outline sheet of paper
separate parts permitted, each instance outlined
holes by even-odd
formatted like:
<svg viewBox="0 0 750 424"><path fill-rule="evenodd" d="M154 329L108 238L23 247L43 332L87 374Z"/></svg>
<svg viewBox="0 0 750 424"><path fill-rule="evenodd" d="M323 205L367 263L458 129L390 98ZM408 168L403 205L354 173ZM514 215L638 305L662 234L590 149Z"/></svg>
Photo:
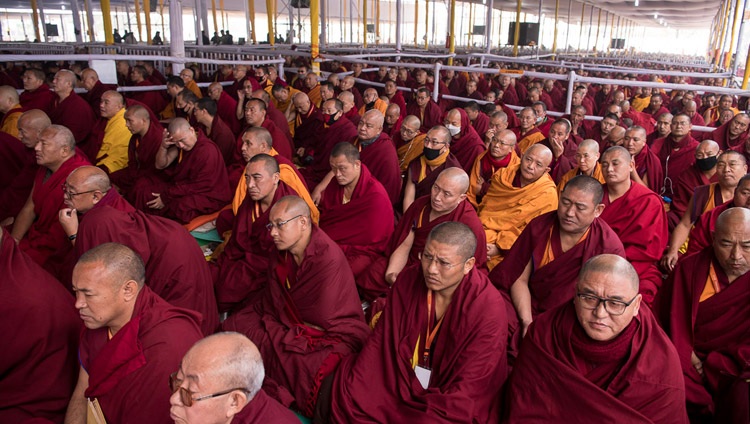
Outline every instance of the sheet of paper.
<svg viewBox="0 0 750 424"><path fill-rule="evenodd" d="M431 370L418 365L415 368L415 372L418 379L423 388L426 389L428 388L431 376Z"/></svg>

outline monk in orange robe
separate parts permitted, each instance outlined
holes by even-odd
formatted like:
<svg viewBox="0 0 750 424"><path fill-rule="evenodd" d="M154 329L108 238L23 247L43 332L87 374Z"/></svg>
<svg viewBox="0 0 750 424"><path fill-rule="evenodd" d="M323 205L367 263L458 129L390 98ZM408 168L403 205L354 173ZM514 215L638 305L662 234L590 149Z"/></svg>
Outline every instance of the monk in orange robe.
<svg viewBox="0 0 750 424"><path fill-rule="evenodd" d="M401 172L405 172L411 162L422 154L424 146L424 139L426 135L420 131L421 124L420 119L413 115L408 115L403 119L400 130L393 139L394 144L396 147Z"/></svg>
<svg viewBox="0 0 750 424"><path fill-rule="evenodd" d="M17 123L21 115L25 109L21 106L18 94L15 88L6 85L4 86L0 86L0 111L3 115L3 117L0 121L0 131L4 132L16 138L19 138Z"/></svg>
<svg viewBox="0 0 750 424"><path fill-rule="evenodd" d="M601 183L606 182L602 171L601 166L598 161L600 156L599 151L599 145L595 140L587 139L582 142L578 147L576 154L577 166L563 175L557 185L558 195L562 192L566 184L573 178L578 175L586 175L594 178Z"/></svg>
<svg viewBox="0 0 750 424"><path fill-rule="evenodd" d="M521 155L531 146L545 139L546 138L539 129L535 127L536 119L536 114L531 107L526 107L519 112L520 127L515 129L518 142L518 149Z"/></svg>

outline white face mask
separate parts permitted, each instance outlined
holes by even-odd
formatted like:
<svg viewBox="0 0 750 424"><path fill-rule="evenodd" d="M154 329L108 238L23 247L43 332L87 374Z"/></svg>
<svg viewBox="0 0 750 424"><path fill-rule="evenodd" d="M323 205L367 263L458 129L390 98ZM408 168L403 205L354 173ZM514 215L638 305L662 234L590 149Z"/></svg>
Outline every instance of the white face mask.
<svg viewBox="0 0 750 424"><path fill-rule="evenodd" d="M454 137L460 133L461 129L461 127L458 127L451 124L449 124L445 126L449 131L452 137Z"/></svg>

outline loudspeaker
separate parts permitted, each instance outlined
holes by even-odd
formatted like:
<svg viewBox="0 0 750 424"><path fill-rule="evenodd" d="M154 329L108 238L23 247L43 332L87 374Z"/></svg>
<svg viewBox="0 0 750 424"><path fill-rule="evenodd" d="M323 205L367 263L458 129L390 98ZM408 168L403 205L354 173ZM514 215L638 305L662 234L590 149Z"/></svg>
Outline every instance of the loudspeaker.
<svg viewBox="0 0 750 424"><path fill-rule="evenodd" d="M56 24L53 24L45 23L46 33L48 37L57 37L59 36L58 27Z"/></svg>
<svg viewBox="0 0 750 424"><path fill-rule="evenodd" d="M539 31L539 27L538 23L527 22L523 22L520 24L519 39L519 45L528 45L532 43L538 44ZM509 27L508 44L510 45L514 44L515 34L515 28L516 22L511 22Z"/></svg>
<svg viewBox="0 0 750 424"><path fill-rule="evenodd" d="M612 38L611 41L610 48L613 49L623 49L625 45L625 39L616 39Z"/></svg>

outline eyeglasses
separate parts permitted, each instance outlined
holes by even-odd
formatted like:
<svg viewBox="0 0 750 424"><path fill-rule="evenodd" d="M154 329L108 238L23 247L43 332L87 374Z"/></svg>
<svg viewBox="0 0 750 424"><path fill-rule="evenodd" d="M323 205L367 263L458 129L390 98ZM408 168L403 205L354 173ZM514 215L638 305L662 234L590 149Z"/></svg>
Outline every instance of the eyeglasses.
<svg viewBox="0 0 750 424"><path fill-rule="evenodd" d="M605 311L611 315L616 316L622 315L625 311L633 302L637 298L638 294L628 302L618 300L603 298L591 294L577 293L576 295L582 307L589 310L594 310L598 309L599 305L603 303Z"/></svg>
<svg viewBox="0 0 750 424"><path fill-rule="evenodd" d="M515 143L508 143L501 141L503 140L493 138L491 142L491 143L498 144L502 146L509 147L515 146Z"/></svg>
<svg viewBox="0 0 750 424"><path fill-rule="evenodd" d="M183 380L177 378L177 372L173 372L169 377L169 384L173 394L179 390L181 403L186 407L191 407L195 401L196 402L221 396L226 395L237 390L247 393L251 392L246 388L236 388L216 393L195 398L193 397L194 393L186 388L182 387Z"/></svg>
<svg viewBox="0 0 750 424"><path fill-rule="evenodd" d="M433 261L437 263L437 266L443 269L448 270L462 263L458 263L452 264L431 254L423 252L420 252L418 256L421 262L425 265L429 266Z"/></svg>
<svg viewBox="0 0 750 424"><path fill-rule="evenodd" d="M266 229L271 232L273 228L276 228L277 230L281 230L286 224L294 220L303 216L304 215L298 215L284 221L281 221L275 224L273 223L272 222L266 225Z"/></svg>
<svg viewBox="0 0 750 424"><path fill-rule="evenodd" d="M69 199L75 196L85 194L91 193L96 191L98 190L91 190L82 192L78 192L76 193L69 190L66 184L62 184L62 190L65 197Z"/></svg>

